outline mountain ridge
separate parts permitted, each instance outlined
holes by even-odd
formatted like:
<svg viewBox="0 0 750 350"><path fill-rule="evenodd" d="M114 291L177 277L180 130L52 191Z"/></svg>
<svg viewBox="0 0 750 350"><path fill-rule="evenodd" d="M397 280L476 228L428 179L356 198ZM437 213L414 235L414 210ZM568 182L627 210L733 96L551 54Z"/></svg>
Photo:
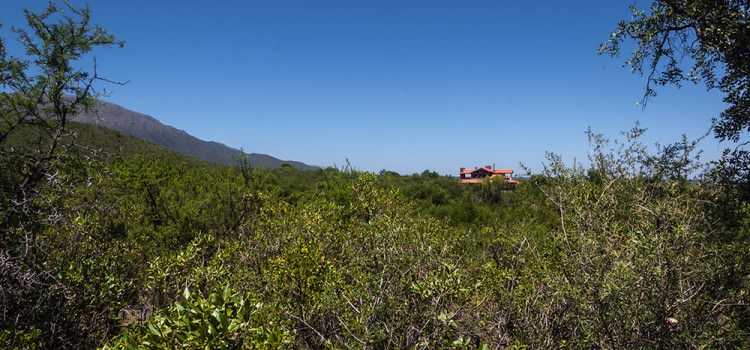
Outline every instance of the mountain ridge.
<svg viewBox="0 0 750 350"><path fill-rule="evenodd" d="M202 140L180 129L162 123L152 116L125 108L114 103L99 100L91 111L84 111L74 116L71 120L100 126L141 139L187 156L217 164L232 165L236 163L241 151L218 142ZM282 160L266 154L254 153L246 153L249 163L253 166L265 167L271 169L278 168L285 164L301 170L313 170L319 168L298 161Z"/></svg>

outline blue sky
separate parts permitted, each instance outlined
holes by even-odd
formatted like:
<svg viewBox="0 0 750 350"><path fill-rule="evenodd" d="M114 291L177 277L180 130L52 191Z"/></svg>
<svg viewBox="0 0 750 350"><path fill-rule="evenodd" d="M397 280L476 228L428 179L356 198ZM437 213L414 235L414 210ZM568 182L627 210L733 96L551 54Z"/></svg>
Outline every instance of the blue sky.
<svg viewBox="0 0 750 350"><path fill-rule="evenodd" d="M106 100L154 117L198 137L255 152L322 166L344 165L347 158L356 169L371 171L386 169L408 174L428 169L455 176L459 168L492 165L519 170L520 162L539 172L546 150L561 154L569 161L586 159L588 148L584 132L588 127L614 138L639 120L648 130L644 141L663 144L677 141L683 133L693 139L707 132L711 120L724 108L720 95L701 86L665 87L644 109L635 105L643 97L645 78L621 67L624 59L597 55L596 49L622 19L628 18L630 1L312 1L188 1L102 0L90 2L93 20L127 43L123 49L96 50L99 73L113 80L130 81L126 86L107 86L112 93ZM8 27L23 25L22 8L43 9L47 1L3 0L0 4L0 32L13 55L21 55ZM703 141L704 159L717 158L723 146L710 137Z"/></svg>

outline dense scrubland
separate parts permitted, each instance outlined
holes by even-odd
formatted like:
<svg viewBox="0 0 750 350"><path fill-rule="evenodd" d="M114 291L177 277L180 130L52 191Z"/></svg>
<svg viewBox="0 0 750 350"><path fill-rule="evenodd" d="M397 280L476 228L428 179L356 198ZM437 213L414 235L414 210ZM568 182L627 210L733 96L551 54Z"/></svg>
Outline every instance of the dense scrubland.
<svg viewBox="0 0 750 350"><path fill-rule="evenodd" d="M239 161L234 167L198 162L116 133L88 125L73 125L79 145L58 160L56 180L34 204L37 215L5 233L2 266L2 326L0 341L8 347L134 347L138 348L201 347L359 348L648 347L743 347L748 345L748 205L729 188L708 179L688 182L684 153L648 155L635 138L609 148L599 135L592 135L592 166L566 165L552 154L546 171L509 190L498 182L463 186L455 179L428 172L406 176L384 171L377 175L348 168L301 171L286 166L272 171ZM15 168L3 166L5 180L19 175Z"/></svg>
<svg viewBox="0 0 750 350"><path fill-rule="evenodd" d="M590 151L587 163L565 164L560 155L550 153L542 171L510 189L500 182L466 185L429 171L411 175L362 172L350 167L303 171L287 167L271 170L255 167L240 156L235 167L200 162L95 126L70 123L66 117L94 103L91 87L97 75L86 75L66 64L96 46L119 43L100 29L74 32L69 28L86 28L88 11L76 13L82 21L45 22L56 10L29 19L42 39L37 55L56 59L35 61L47 69L34 76L25 75L23 65L2 55L3 90L0 95L3 117L0 133L0 348L468 348L750 348L750 313L747 306L750 287L750 209L747 186L729 162L700 163L694 141L686 140L665 146L647 147L638 140L645 130L637 125L613 142L589 130Z"/></svg>

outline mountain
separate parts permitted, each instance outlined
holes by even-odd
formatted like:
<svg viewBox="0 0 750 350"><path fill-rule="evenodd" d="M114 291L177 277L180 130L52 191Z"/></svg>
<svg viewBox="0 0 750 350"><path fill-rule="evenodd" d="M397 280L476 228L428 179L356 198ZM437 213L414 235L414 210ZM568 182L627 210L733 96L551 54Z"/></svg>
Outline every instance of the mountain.
<svg viewBox="0 0 750 350"><path fill-rule="evenodd" d="M182 130L163 124L156 119L148 115L129 110L116 104L100 100L92 112L82 112L71 119L74 121L97 125L150 142L168 149L191 157L210 162L228 165L236 164L236 158L240 153L240 151L220 143L201 140ZM296 161L281 160L265 154L249 153L247 157L249 162L252 166L263 167L271 169L280 167L284 164L288 164L300 170L310 170L318 168Z"/></svg>

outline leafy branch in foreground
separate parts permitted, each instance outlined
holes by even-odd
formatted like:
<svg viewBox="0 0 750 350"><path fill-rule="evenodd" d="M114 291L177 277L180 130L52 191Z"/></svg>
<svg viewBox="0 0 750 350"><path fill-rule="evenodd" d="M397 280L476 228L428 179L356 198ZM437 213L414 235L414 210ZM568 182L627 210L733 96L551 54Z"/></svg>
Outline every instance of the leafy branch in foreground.
<svg viewBox="0 0 750 350"><path fill-rule="evenodd" d="M684 81L696 82L703 81L708 89L716 88L725 94L724 101L728 107L720 114L720 119L714 128L717 137L723 140L738 141L743 134L750 131L750 5L745 1L705 0L658 0L653 2L648 10L641 10L631 5L632 19L621 21L609 39L600 46L599 52L614 56L619 54L622 41L631 40L637 45L624 65L635 71L647 75L645 100L656 95L653 85L680 84Z"/></svg>
<svg viewBox="0 0 750 350"><path fill-rule="evenodd" d="M617 28L599 48L599 53L614 56L621 54L621 44L631 40L636 45L624 64L633 71L647 76L644 102L657 95L654 87L672 84L679 87L683 82L703 82L708 89L717 89L723 93L726 107L714 120L712 127L714 134L719 140L740 143L732 149L726 149L721 160L715 164L717 179L726 185L733 187L743 195L745 200L750 199L750 167L747 137L750 133L750 6L746 0L655 0L646 11L631 5L632 18L619 23Z"/></svg>

